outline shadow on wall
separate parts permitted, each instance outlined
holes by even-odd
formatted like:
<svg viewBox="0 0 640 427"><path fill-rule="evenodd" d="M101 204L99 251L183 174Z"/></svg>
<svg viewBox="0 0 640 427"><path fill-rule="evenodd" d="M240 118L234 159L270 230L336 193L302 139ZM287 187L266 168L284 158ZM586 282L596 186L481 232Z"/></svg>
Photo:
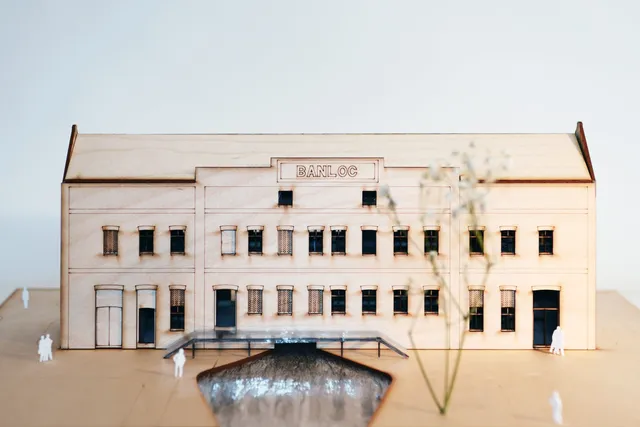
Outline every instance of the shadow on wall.
<svg viewBox="0 0 640 427"><path fill-rule="evenodd" d="M392 381L390 375L315 348L315 344L295 344L283 346L237 362L205 371L198 375L197 380L201 391L222 427L239 425L269 427L327 426L340 427L345 426L366 427L380 404Z"/></svg>
<svg viewBox="0 0 640 427"><path fill-rule="evenodd" d="M59 217L24 217L4 216L0 218L3 224L2 237L3 243L0 247L0 260L2 260L2 273L0 277L0 302L4 301L17 288L26 287L43 288L50 287L55 288L59 287L60 221Z"/></svg>

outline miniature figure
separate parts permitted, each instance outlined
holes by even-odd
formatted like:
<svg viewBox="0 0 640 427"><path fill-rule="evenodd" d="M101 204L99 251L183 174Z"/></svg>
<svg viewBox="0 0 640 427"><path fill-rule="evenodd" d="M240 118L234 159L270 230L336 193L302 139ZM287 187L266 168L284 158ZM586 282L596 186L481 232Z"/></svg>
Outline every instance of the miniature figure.
<svg viewBox="0 0 640 427"><path fill-rule="evenodd" d="M174 364L175 362L174 375L176 377L182 377L183 375L183 370L186 360L186 358L184 354L184 350L181 348L176 355L173 356Z"/></svg>
<svg viewBox="0 0 640 427"><path fill-rule="evenodd" d="M549 351L554 354L560 354L564 357L564 333L560 326L558 326L552 335L552 341L551 346Z"/></svg>
<svg viewBox="0 0 640 427"><path fill-rule="evenodd" d="M38 343L38 354L40 357L39 362L44 362L45 360L46 355L45 346L45 339L44 335L42 335Z"/></svg>
<svg viewBox="0 0 640 427"><path fill-rule="evenodd" d="M563 421L562 410L563 410L562 401L557 391L554 391L549 401L551 405L552 409L552 415L554 423L558 425L562 425Z"/></svg>
<svg viewBox="0 0 640 427"><path fill-rule="evenodd" d="M53 342L49 334L46 334L46 338L44 340L44 346L46 354L45 355L45 360L52 360L52 344Z"/></svg>
<svg viewBox="0 0 640 427"><path fill-rule="evenodd" d="M28 309L29 297L29 293L26 287L24 287L22 293L22 300L24 305L24 309Z"/></svg>

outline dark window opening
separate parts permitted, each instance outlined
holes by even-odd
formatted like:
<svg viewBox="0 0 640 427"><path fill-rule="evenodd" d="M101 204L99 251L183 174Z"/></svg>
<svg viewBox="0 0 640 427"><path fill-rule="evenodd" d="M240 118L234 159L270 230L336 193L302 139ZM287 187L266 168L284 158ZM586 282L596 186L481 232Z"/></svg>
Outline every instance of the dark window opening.
<svg viewBox="0 0 640 427"><path fill-rule="evenodd" d="M539 230L539 254L544 255L553 255L553 230Z"/></svg>
<svg viewBox="0 0 640 427"><path fill-rule="evenodd" d="M154 230L139 230L139 255L148 254L154 254Z"/></svg>
<svg viewBox="0 0 640 427"><path fill-rule="evenodd" d="M393 300L394 314L408 314L408 290L393 290Z"/></svg>
<svg viewBox="0 0 640 427"><path fill-rule="evenodd" d="M376 305L377 295L377 290L362 290L362 314L376 314L377 309Z"/></svg>
<svg viewBox="0 0 640 427"><path fill-rule="evenodd" d="M293 204L293 191L289 190L287 191L279 191L278 194L278 205L281 206L292 206Z"/></svg>
<svg viewBox="0 0 640 427"><path fill-rule="evenodd" d="M171 254L185 254L185 230L170 230L170 246Z"/></svg>
<svg viewBox="0 0 640 427"><path fill-rule="evenodd" d="M331 290L331 314L346 314L346 290Z"/></svg>
<svg viewBox="0 0 640 427"><path fill-rule="evenodd" d="M332 254L342 255L346 254L346 230L331 230L331 246Z"/></svg>
<svg viewBox="0 0 640 427"><path fill-rule="evenodd" d="M514 332L515 330L515 319L516 313L515 309L516 305L515 300L515 290L501 290L501 331Z"/></svg>
<svg viewBox="0 0 640 427"><path fill-rule="evenodd" d="M185 290L181 289L170 289L170 330L175 331L181 331L185 329Z"/></svg>
<svg viewBox="0 0 640 427"><path fill-rule="evenodd" d="M429 254L431 252L439 253L439 230L424 230L424 250L425 254Z"/></svg>
<svg viewBox="0 0 640 427"><path fill-rule="evenodd" d="M365 206L376 206L377 204L377 191L373 190L375 191L362 191L362 205Z"/></svg>
<svg viewBox="0 0 640 427"><path fill-rule="evenodd" d="M432 314L439 315L439 290L424 290L424 314Z"/></svg>
<svg viewBox="0 0 640 427"><path fill-rule="evenodd" d="M408 255L408 230L397 230L393 232L394 246L394 255Z"/></svg>
<svg viewBox="0 0 640 427"><path fill-rule="evenodd" d="M309 232L309 254L323 254L323 230L314 230Z"/></svg>
<svg viewBox="0 0 640 427"><path fill-rule="evenodd" d="M516 247L515 236L516 230L501 230L501 253L508 255L515 255L516 251Z"/></svg>
<svg viewBox="0 0 640 427"><path fill-rule="evenodd" d="M376 255L377 243L377 230L362 230L362 255Z"/></svg>
<svg viewBox="0 0 640 427"><path fill-rule="evenodd" d="M249 230L248 239L248 250L249 254L262 254L262 230Z"/></svg>
<svg viewBox="0 0 640 427"><path fill-rule="evenodd" d="M469 251L471 255L484 255L484 230L469 230Z"/></svg>

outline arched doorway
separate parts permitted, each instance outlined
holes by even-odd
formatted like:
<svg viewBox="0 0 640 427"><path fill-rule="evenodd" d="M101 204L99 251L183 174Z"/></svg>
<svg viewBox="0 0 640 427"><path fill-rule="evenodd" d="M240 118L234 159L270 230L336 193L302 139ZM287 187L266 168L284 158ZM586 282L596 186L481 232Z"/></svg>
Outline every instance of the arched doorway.
<svg viewBox="0 0 640 427"><path fill-rule="evenodd" d="M553 332L560 323L560 290L533 290L533 347L549 347L551 344L551 340Z"/></svg>

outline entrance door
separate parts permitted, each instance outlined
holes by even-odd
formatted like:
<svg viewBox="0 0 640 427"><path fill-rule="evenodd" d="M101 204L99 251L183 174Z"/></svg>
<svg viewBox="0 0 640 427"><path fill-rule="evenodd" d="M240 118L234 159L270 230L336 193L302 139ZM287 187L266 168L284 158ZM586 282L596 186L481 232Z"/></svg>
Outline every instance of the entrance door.
<svg viewBox="0 0 640 427"><path fill-rule="evenodd" d="M122 308L120 307L106 306L108 307L96 307L96 347L107 347L118 348L122 346Z"/></svg>
<svg viewBox="0 0 640 427"><path fill-rule="evenodd" d="M553 332L559 324L560 318L560 291L550 290L539 290L533 292L533 347L549 347L551 344Z"/></svg>
<svg viewBox="0 0 640 427"><path fill-rule="evenodd" d="M138 344L155 344L155 309L151 308L139 308L138 319Z"/></svg>
<svg viewBox="0 0 640 427"><path fill-rule="evenodd" d="M236 291L228 289L218 289L216 292L216 317L215 315L216 322L215 327L236 327Z"/></svg>

